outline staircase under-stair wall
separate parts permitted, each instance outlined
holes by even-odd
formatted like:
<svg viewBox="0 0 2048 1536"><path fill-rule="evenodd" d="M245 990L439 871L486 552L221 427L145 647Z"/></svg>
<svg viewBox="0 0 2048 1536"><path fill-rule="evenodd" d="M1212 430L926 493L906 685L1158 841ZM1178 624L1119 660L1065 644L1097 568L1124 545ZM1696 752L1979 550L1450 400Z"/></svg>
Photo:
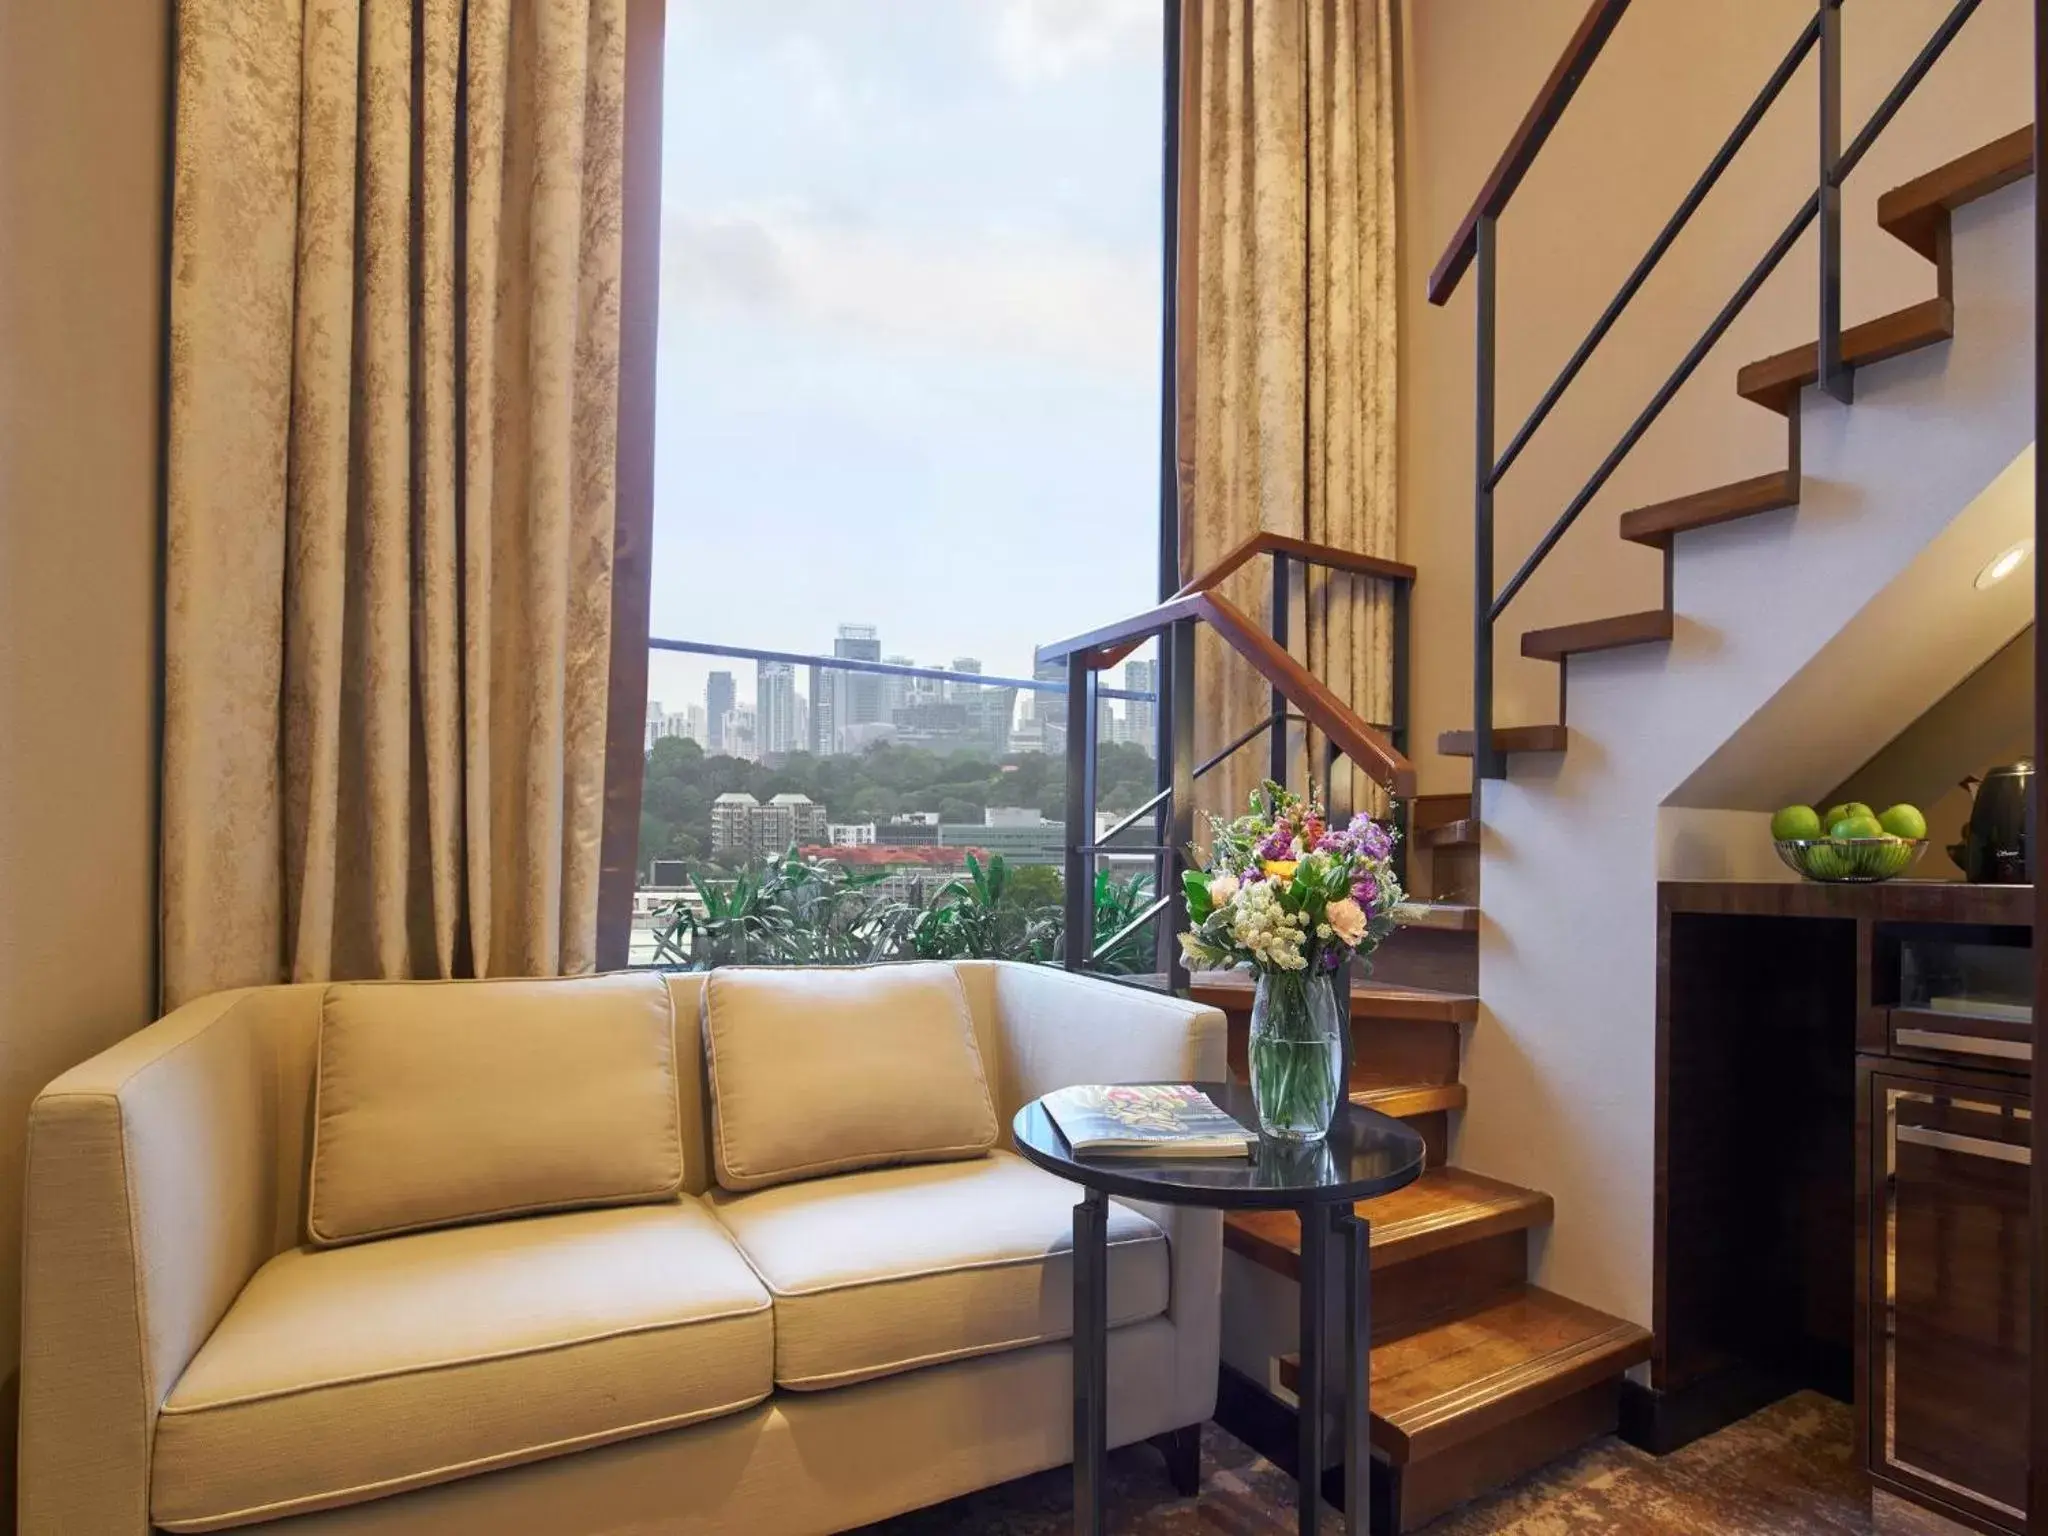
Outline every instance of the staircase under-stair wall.
<svg viewBox="0 0 2048 1536"><path fill-rule="evenodd" d="M1670 538L1670 637L1567 656L1569 723L1550 743L1563 750L1510 753L1507 777L1483 785L1479 965L1484 1007L1465 1056L1464 1077L1475 1107L1453 1144L1462 1165L1544 1187L1557 1199L1557 1219L1538 1272L1547 1286L1645 1324L1654 1321L1656 881L1666 875L1748 874L1764 816L1725 818L1666 809L1688 777L1765 708L2024 450L2032 438L2033 181L1972 194L1951 213L1953 337L1857 369L1853 405L1796 385L1782 403L1797 416L1797 507L1689 524ZM1819 702L1785 726L1806 739L1852 743L1869 724ZM1939 645L1938 634L1908 626L1892 634L1898 646ZM1894 699L1898 727L1933 699ZM1693 867L1659 868L1678 849ZM1954 682L1983 656L1958 658ZM1716 847L1717 837L1743 837L1749 846ZM1770 801L1724 809L1765 813Z"/></svg>

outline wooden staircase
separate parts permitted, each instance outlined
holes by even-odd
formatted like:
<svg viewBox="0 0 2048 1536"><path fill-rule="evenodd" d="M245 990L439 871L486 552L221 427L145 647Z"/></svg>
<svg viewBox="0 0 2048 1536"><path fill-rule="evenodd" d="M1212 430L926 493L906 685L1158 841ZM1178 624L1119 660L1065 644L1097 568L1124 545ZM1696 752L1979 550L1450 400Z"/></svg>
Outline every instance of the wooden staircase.
<svg viewBox="0 0 2048 1536"><path fill-rule="evenodd" d="M1494 728L1493 746L1506 755L1567 750L1565 666L1572 655L1636 645L1668 642L1673 636L1673 556L1679 534L1799 505L1800 493L1800 407L1803 390L1818 381L1818 343L1809 342L1743 366L1735 377L1737 394L1786 418L1788 460L1784 468L1622 513L1618 527L1620 538L1664 550L1663 601L1658 608L1528 631L1521 637L1521 655L1560 664L1558 722ZM1853 369L1940 344L1955 335L1949 219L1953 211L2033 174L2031 125L1962 156L1884 194L1877 207L1878 225L1927 259L1934 266L1935 296L1842 331L1842 360ZM1443 732L1437 744L1443 756L1473 757L1473 731Z"/></svg>
<svg viewBox="0 0 2048 1536"><path fill-rule="evenodd" d="M1381 948L1372 979L1352 988L1352 1099L1415 1125L1428 1147L1428 1170L1414 1185L1357 1206L1371 1224L1375 1496L1393 1529L1412 1531L1438 1513L1615 1428L1622 1375L1650 1354L1647 1331L1533 1286L1527 1281L1529 1236L1553 1220L1551 1196L1447 1164L1451 1114L1465 1109L1466 1091L1459 1079L1462 1027L1478 1021L1475 831L1462 794L1412 801L1412 878L1428 897L1403 910L1403 927ZM1227 1249L1287 1279L1299 1278L1299 1226L1291 1212L1257 1212L1226 1216ZM1242 975L1209 973L1194 977L1192 996L1224 1009L1230 1021L1231 1070L1242 1077L1252 988ZM1294 1360L1279 1364L1280 1384L1293 1389Z"/></svg>

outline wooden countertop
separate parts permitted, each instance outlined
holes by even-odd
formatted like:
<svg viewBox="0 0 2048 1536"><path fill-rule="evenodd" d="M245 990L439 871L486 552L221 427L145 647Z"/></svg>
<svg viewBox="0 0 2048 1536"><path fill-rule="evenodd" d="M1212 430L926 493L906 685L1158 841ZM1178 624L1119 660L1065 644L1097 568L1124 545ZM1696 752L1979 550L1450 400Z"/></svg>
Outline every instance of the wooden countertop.
<svg viewBox="0 0 2048 1536"><path fill-rule="evenodd" d="M1858 919L1894 922L1957 923L2033 927L2036 893L2032 885L1974 885L1961 882L1901 879L1875 884L1827 883L1808 881L1679 880L1658 882L1659 906L1665 911L1709 914Z"/></svg>

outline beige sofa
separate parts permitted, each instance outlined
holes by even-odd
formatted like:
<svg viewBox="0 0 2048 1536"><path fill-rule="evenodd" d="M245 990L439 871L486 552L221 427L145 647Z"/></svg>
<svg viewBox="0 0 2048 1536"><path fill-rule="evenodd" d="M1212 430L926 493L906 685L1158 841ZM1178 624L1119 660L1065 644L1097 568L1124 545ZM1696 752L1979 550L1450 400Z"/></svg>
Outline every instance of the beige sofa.
<svg viewBox="0 0 2048 1536"><path fill-rule="evenodd" d="M1069 1224L1076 1191L1004 1150L1018 1105L1071 1082L1222 1077L1225 1024L1215 1010L1036 967L961 961L957 974L992 1114L993 1150L780 1181L747 1178L706 1076L737 1077L744 1036L707 1070L702 976L608 978L600 1002L665 1031L679 1179L603 1191L584 1208L444 1225L464 1179L494 1176L502 1157L475 1116L502 1076L538 1072L569 1089L583 1068L547 1060L547 1014L593 981L268 986L191 1003L49 1085L32 1109L26 1197L20 1527L25 1536L123 1536L265 1525L300 1536L336 1533L821 1533L841 1530L1071 1460ZM1121 1445L1201 1423L1212 1412L1217 1370L1221 1219L1213 1213L1113 1207L1110 1440ZM401 1061L386 1088L364 1090L365 1068L337 1057L333 1020L344 1005L393 1039L445 1012L512 1020L502 1073L479 1052L474 1091L436 1089L435 1070ZM575 1196L580 1153L631 1136L639 1112L568 1092L541 1117L575 1142L537 1175ZM441 1151L417 1155L418 1111L448 1100ZM754 1074L787 1046L757 1037ZM622 1085L646 1107L648 1081L629 1071ZM789 1116L799 1143L814 1122Z"/></svg>

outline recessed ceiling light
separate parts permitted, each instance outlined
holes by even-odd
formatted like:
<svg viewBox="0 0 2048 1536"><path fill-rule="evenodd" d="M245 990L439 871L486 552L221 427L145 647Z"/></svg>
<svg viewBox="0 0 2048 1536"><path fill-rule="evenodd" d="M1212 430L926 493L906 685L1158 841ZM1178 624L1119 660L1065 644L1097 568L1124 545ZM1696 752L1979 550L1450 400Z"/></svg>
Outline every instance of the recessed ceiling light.
<svg viewBox="0 0 2048 1536"><path fill-rule="evenodd" d="M2016 543L1995 557L1978 572L1973 583L1978 590L1988 589L2007 578L2022 565L2033 551L2034 541L2030 537Z"/></svg>

